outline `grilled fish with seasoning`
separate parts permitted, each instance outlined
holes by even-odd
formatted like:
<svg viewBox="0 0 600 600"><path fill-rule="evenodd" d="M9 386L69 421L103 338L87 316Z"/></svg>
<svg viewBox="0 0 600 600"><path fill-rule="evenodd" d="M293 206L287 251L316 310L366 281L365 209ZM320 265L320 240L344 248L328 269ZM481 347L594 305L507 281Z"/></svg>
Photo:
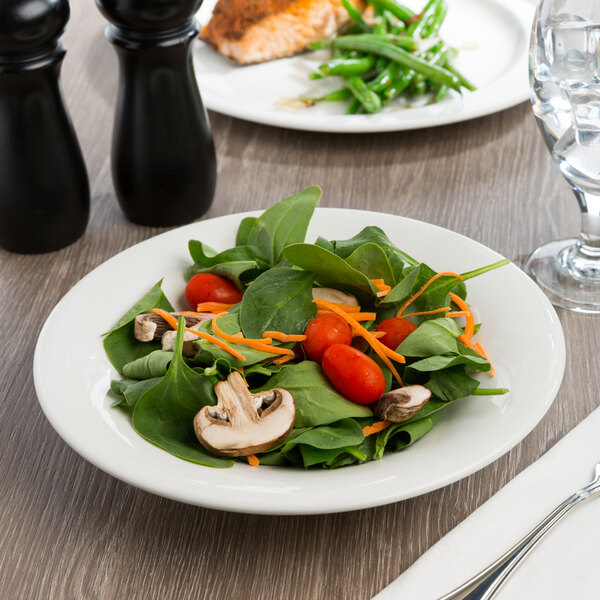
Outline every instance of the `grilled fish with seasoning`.
<svg viewBox="0 0 600 600"><path fill-rule="evenodd" d="M348 25L350 20L347 12L339 0L218 0L210 21L201 31L200 38L225 56L240 64L256 63L293 55L305 49L310 43L332 36L340 29ZM361 12L366 6L364 0L350 0Z"/></svg>

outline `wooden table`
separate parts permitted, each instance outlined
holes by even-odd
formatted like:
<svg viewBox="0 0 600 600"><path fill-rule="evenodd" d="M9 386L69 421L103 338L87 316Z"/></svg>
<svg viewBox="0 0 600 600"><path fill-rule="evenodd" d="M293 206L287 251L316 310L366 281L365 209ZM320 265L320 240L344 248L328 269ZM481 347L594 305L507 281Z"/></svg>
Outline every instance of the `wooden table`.
<svg viewBox="0 0 600 600"><path fill-rule="evenodd" d="M116 253L160 231L127 223L118 207L110 179L109 154L117 75L116 55L103 36L104 22L91 2L74 2L72 19L65 37L69 47L63 70L64 90L87 162L93 196L91 220L84 238L67 249L46 255L23 256L0 252L0 286L3 358L0 385L0 584L3 599L161 598L226 600L269 599L368 599L404 571L420 555L576 425L600 403L594 381L600 354L600 322L592 317L559 312L567 340L567 367L561 390L547 415L522 443L487 468L453 485L417 498L378 508L350 513L303 517L246 516L188 506L146 493L110 477L83 460L56 435L39 408L32 381L32 358L37 335L50 310L81 277ZM312 183L324 189L323 206L369 209L412 217L453 229L517 260L545 240L577 234L579 217L575 200L550 159L536 128L528 103L475 121L427 130L373 135L330 135L269 128L211 113L219 166L216 198L207 218L266 206Z"/></svg>

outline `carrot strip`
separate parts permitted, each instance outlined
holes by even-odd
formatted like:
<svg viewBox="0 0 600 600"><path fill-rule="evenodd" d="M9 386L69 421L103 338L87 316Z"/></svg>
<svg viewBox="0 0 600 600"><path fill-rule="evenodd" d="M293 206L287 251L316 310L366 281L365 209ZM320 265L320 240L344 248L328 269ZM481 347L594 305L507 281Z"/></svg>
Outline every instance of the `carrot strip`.
<svg viewBox="0 0 600 600"><path fill-rule="evenodd" d="M206 315L205 311L204 313L193 311L180 311L179 314L182 315L186 316L205 317Z"/></svg>
<svg viewBox="0 0 600 600"><path fill-rule="evenodd" d="M383 290L376 293L376 297L381 298L386 296L391 290L391 289L389 290Z"/></svg>
<svg viewBox="0 0 600 600"><path fill-rule="evenodd" d="M468 304L464 300L454 293L450 293L450 296L453 302L458 306L460 310L469 313L465 315L466 319L466 323L464 333L465 337L470 340L473 336L475 323L473 315L471 310Z"/></svg>
<svg viewBox="0 0 600 600"><path fill-rule="evenodd" d="M366 312L364 313L360 312L358 313L352 313L352 318L356 320L357 321L371 321L375 320L377 316L375 312Z"/></svg>
<svg viewBox="0 0 600 600"><path fill-rule="evenodd" d="M262 333L264 337L269 338L275 339L279 341L286 342L302 342L306 340L308 336L301 334L286 334L281 332L275 331L266 331Z"/></svg>
<svg viewBox="0 0 600 600"><path fill-rule="evenodd" d="M353 313L360 312L362 308L358 305L351 305L340 303L336 303L330 302L329 304L333 305L347 313ZM326 309L322 309L326 311L328 310Z"/></svg>
<svg viewBox="0 0 600 600"><path fill-rule="evenodd" d="M470 313L466 311L454 311L446 313L446 317L467 317Z"/></svg>
<svg viewBox="0 0 600 600"><path fill-rule="evenodd" d="M384 331L371 331L372 336L378 339L386 335L388 333Z"/></svg>
<svg viewBox="0 0 600 600"><path fill-rule="evenodd" d="M218 346L241 361L246 361L246 357L221 340L209 334L187 328L185 328L185 331L189 332ZM161 316L174 330L177 330L178 321L169 313L162 309L154 308L149 311Z"/></svg>
<svg viewBox="0 0 600 600"><path fill-rule="evenodd" d="M479 342L478 341L475 345L476 348L483 357L487 359L490 364L490 371L488 372L491 377L494 377L496 374L495 370L493 366L483 348Z"/></svg>
<svg viewBox="0 0 600 600"><path fill-rule="evenodd" d="M273 364L278 365L284 364L294 359L296 357L294 356L289 355L285 355L273 360Z"/></svg>
<svg viewBox="0 0 600 600"><path fill-rule="evenodd" d="M257 456L252 454L251 455L247 455L246 458L248 462L249 465L253 467L258 467L259 465L259 460Z"/></svg>
<svg viewBox="0 0 600 600"><path fill-rule="evenodd" d="M314 299L318 307L323 307L329 309L337 314L347 321L355 332L364 338L390 370L398 382L403 385L402 381L390 358L402 363L405 363L405 357L391 350L384 345L350 315L346 313L332 304L324 300Z"/></svg>
<svg viewBox="0 0 600 600"><path fill-rule="evenodd" d="M205 302L197 304L197 311L201 312L205 312L216 313L228 311L234 304L223 303L213 302Z"/></svg>
<svg viewBox="0 0 600 600"><path fill-rule="evenodd" d="M373 279L369 280L376 286L383 285L385 285L384 279L380 278L378 279Z"/></svg>
<svg viewBox="0 0 600 600"><path fill-rule="evenodd" d="M435 314L451 310L450 307L443 307L437 309L406 314L401 315L400 319L401 318L406 318L410 317L426 315Z"/></svg>
<svg viewBox="0 0 600 600"><path fill-rule="evenodd" d="M375 295L378 297L383 297L387 295L392 289L389 285L385 283L383 279L372 279L370 280L375 286L380 291Z"/></svg>
<svg viewBox="0 0 600 600"><path fill-rule="evenodd" d="M462 277L458 274L451 272L442 272L435 275L428 281L414 294L402 305L398 311L396 316L400 317L406 308L411 304L437 279L442 276L451 276L456 278L462 281Z"/></svg>
<svg viewBox="0 0 600 600"><path fill-rule="evenodd" d="M375 422L371 425L363 428L363 433L365 437L379 432L387 428L391 425L391 421L382 420L384 421Z"/></svg>
<svg viewBox="0 0 600 600"><path fill-rule="evenodd" d="M212 320L212 326L214 333L224 340L238 344L246 345L257 350L273 354L286 355L294 355L293 350L282 348L273 347L261 340L239 337L226 333L219 328L217 324L217 319L225 313L215 314Z"/></svg>

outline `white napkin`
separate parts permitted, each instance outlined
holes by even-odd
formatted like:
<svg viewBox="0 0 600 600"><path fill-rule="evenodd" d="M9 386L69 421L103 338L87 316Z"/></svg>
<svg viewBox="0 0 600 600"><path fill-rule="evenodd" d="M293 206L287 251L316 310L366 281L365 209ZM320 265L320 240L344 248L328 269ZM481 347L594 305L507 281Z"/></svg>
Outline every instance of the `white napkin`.
<svg viewBox="0 0 600 600"><path fill-rule="evenodd" d="M595 464L600 461L600 408L598 408L537 461L521 473L431 548L396 580L372 600L435 600L454 589L502 555L566 498L593 479ZM552 600L600 598L600 492L574 508L536 547L503 586L497 596L499 600L545 599Z"/></svg>

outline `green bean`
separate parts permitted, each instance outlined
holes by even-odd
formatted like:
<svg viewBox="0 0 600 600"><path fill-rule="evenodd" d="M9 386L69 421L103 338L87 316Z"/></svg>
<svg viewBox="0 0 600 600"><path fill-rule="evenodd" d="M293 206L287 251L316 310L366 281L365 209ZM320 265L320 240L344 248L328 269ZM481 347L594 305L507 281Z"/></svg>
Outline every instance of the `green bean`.
<svg viewBox="0 0 600 600"><path fill-rule="evenodd" d="M353 4L348 0L341 0L342 4L348 13L350 17L354 22L358 28L362 31L367 33L372 31L372 29L364 20L361 14Z"/></svg>
<svg viewBox="0 0 600 600"><path fill-rule="evenodd" d="M336 37L332 37L326 39L320 40L313 42L308 45L308 49L314 51L316 50L332 48Z"/></svg>
<svg viewBox="0 0 600 600"><path fill-rule="evenodd" d="M446 17L448 8L446 2L440 2L436 7L434 14L428 23L424 26L422 38L429 37L433 37L437 36L444 21Z"/></svg>
<svg viewBox="0 0 600 600"><path fill-rule="evenodd" d="M353 97L353 95L349 88L344 87L319 97L299 97L302 101L312 105L313 104L324 101L340 101L348 99Z"/></svg>
<svg viewBox="0 0 600 600"><path fill-rule="evenodd" d="M435 15L436 7L440 4L442 0L430 0L425 6L420 14L419 18L410 24L407 30L407 35L412 35L422 37L423 31L427 25L428 21Z"/></svg>
<svg viewBox="0 0 600 600"><path fill-rule="evenodd" d="M424 75L428 79L440 84L445 84L455 89L460 89L460 81L458 77L444 68L437 65L432 65L420 58L409 53L389 41L372 35L365 34L358 36L344 36L336 39L334 43L335 47L350 49L366 52L386 57L401 64L406 67Z"/></svg>
<svg viewBox="0 0 600 600"><path fill-rule="evenodd" d="M376 61L375 64L375 70L378 74L379 73L385 69L388 65L390 61L387 58L379 56Z"/></svg>
<svg viewBox="0 0 600 600"><path fill-rule="evenodd" d="M359 76L352 76L344 78L348 87L359 101L368 113L374 113L380 111L382 106L381 100L377 94L369 89L364 81Z"/></svg>
<svg viewBox="0 0 600 600"><path fill-rule="evenodd" d="M320 78L336 75L343 76L358 75L366 73L372 70L376 59L372 54L358 58L335 58L319 66L316 71L312 72L309 76L310 79L322 79Z"/></svg>
<svg viewBox="0 0 600 600"><path fill-rule="evenodd" d="M369 3L375 7L379 7L384 10L387 10L395 16L401 20L405 22L415 15L412 10L397 3L393 0L369 0Z"/></svg>
<svg viewBox="0 0 600 600"><path fill-rule="evenodd" d="M347 114L357 114L362 106L361 102L357 99L359 98L354 98L350 104L349 105L347 110Z"/></svg>
<svg viewBox="0 0 600 600"><path fill-rule="evenodd" d="M473 91L477 89L475 85L472 83L460 72L451 64L450 64L448 60L444 66L451 73L457 77L463 87L470 91Z"/></svg>
<svg viewBox="0 0 600 600"><path fill-rule="evenodd" d="M449 86L444 85L440 85L437 90L434 97L434 102L438 102L445 98L448 94L450 90Z"/></svg>
<svg viewBox="0 0 600 600"><path fill-rule="evenodd" d="M377 77L370 81L367 85L372 91L381 92L390 86L397 76L401 68L399 64L392 61L385 69L381 71Z"/></svg>
<svg viewBox="0 0 600 600"><path fill-rule="evenodd" d="M415 75L415 71L409 69L404 71L401 75L392 82L391 86L386 89L384 93L386 103L396 97L404 91L409 86Z"/></svg>
<svg viewBox="0 0 600 600"><path fill-rule="evenodd" d="M382 10L383 16L388 22L388 31L391 33L399 33L407 28L404 21L400 20L388 10Z"/></svg>

